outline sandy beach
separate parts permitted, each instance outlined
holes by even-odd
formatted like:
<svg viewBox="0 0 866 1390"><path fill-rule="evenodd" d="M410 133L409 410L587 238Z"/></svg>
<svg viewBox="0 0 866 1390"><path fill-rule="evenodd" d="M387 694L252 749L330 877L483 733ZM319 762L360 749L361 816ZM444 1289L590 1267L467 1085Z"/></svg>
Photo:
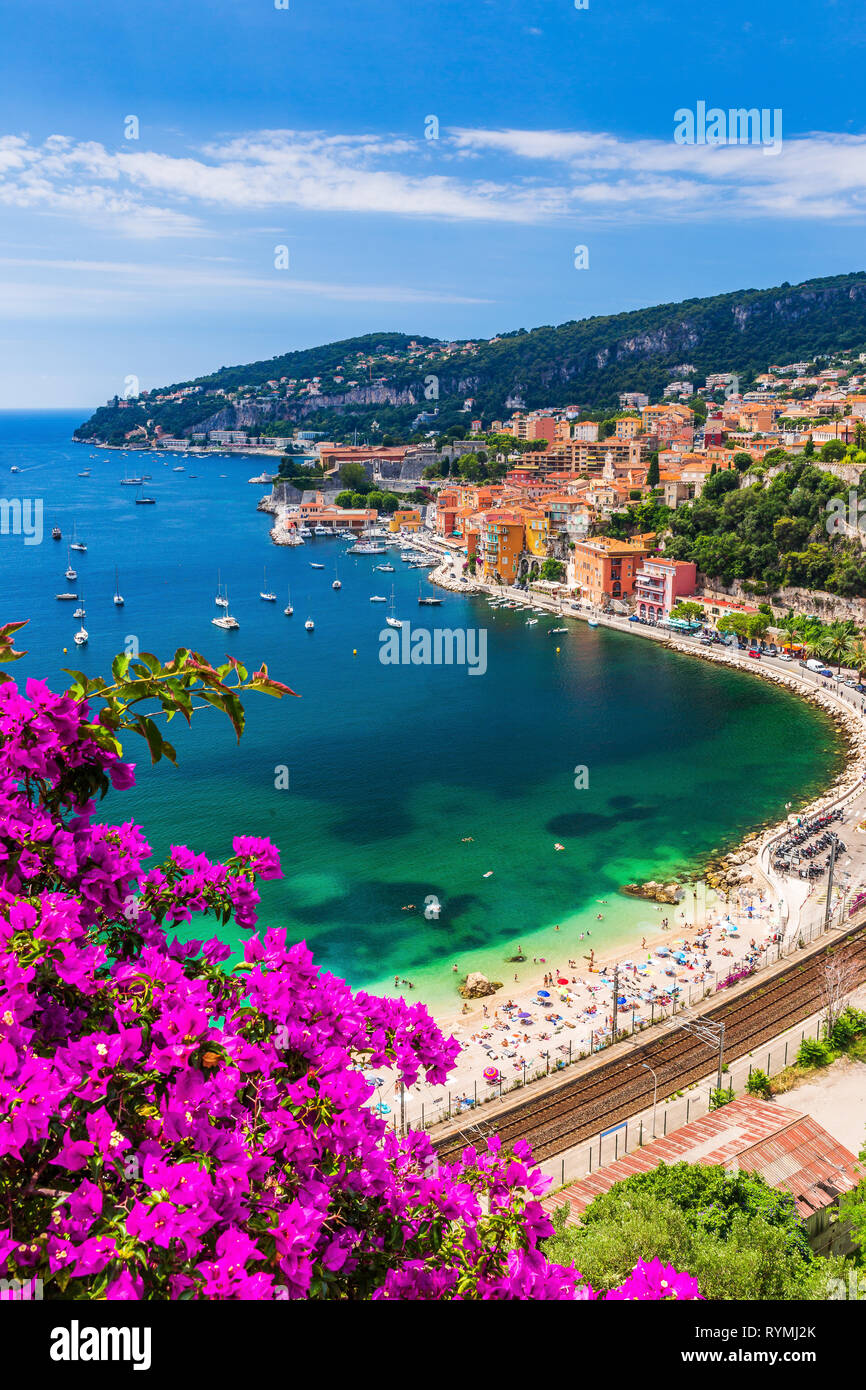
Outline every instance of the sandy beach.
<svg viewBox="0 0 866 1390"><path fill-rule="evenodd" d="M776 943L796 940L800 924L827 885L775 874L771 857L772 844L799 817L806 821L829 807L851 808L866 796L866 732L861 701L847 698L805 676L801 668L740 661L730 649L697 647L664 634L667 645L685 654L732 665L787 687L831 713L846 737L847 751L844 768L820 798L790 812L786 820L750 835L715 867L719 894L704 883L685 885L677 904L646 902L641 906L659 920L659 931L644 933L630 950L595 951L591 929L562 933L561 951L550 957L529 957L534 967L532 985L504 981L494 995L466 1002L462 1010L436 1010L440 1024L462 1044L457 1066L445 1086L416 1085L404 1095L401 1109L407 1123L435 1123L451 1115L472 1111L477 1104L563 1067L611 1042L614 972L617 967L617 1030L630 1033L671 1015L673 1004L696 1004L733 976L759 969ZM443 587L486 595L498 590L476 580L460 582L461 556L450 552L429 578ZM401 1118L400 1088L370 1073L370 1080L380 1082L374 1100L386 1118ZM576 608L532 595L532 605L571 617L587 617ZM839 873L845 892L851 892L858 882L857 869ZM639 637L648 634L615 620L609 623ZM605 920L605 902L599 899L598 921ZM521 955L521 942L514 942L513 954Z"/></svg>

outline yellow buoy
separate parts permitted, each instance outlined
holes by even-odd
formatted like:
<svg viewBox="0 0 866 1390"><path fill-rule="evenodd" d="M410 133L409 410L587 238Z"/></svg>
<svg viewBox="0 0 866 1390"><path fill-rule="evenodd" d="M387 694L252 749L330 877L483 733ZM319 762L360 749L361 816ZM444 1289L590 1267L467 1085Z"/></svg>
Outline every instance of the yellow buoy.
<svg viewBox="0 0 866 1390"><path fill-rule="evenodd" d="M353 656L356 656L357 654L357 649L353 649Z"/></svg>
<svg viewBox="0 0 866 1390"><path fill-rule="evenodd" d="M559 646L556 647L556 652L559 653L560 651L561 650Z"/></svg>
<svg viewBox="0 0 866 1390"><path fill-rule="evenodd" d="M63 653L66 654L67 654L67 648L63 648Z"/></svg>

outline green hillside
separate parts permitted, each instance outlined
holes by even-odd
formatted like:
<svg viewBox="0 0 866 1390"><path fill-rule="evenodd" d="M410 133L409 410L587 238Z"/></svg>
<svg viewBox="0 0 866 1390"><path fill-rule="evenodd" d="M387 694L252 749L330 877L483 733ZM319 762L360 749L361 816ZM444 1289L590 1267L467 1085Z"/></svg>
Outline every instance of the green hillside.
<svg viewBox="0 0 866 1390"><path fill-rule="evenodd" d="M697 385L711 372L736 372L743 387L771 363L783 363L837 350L866 348L866 274L859 272L761 290L752 289L509 333L467 347L399 333L374 333L249 364L220 368L209 375L151 392L149 399L126 408L102 407L76 432L78 436L120 442L131 428L151 422L172 433L188 433L221 411L224 425L258 426L283 420L328 429L368 428L375 417L381 430L407 434L418 411L438 404L440 427L455 421L466 396L474 399L473 414L489 419L509 412L508 401L520 400L526 408L574 403L596 410L615 406L619 392L639 389L655 400L684 363L693 367ZM300 385L267 387L266 382L288 378L301 383L319 377L315 400ZM153 397L191 387L194 393L179 401L155 401ZM434 376L438 398L424 394Z"/></svg>

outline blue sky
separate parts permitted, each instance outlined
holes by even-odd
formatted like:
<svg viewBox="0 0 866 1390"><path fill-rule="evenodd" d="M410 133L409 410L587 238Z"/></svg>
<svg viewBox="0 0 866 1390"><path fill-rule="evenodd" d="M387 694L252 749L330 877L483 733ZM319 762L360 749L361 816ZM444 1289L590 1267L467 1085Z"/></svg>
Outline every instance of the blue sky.
<svg viewBox="0 0 866 1390"><path fill-rule="evenodd" d="M853 3L708 7L599 0L578 11L573 0L377 0L290 0L286 10L267 0L151 0L146 4L6 0L0 96L0 406L93 406L137 375L143 388L360 332L394 329L446 337L474 337L676 299L866 268L866 134L858 74L866 52L866 22ZM782 149L769 156L759 147L677 145L673 140L675 110L707 106L782 109ZM574 246L589 247L589 269L574 269ZM275 247L288 247L289 269L275 268ZM139 122L138 139L124 138L129 115ZM430 116L438 120L438 140L424 138Z"/></svg>

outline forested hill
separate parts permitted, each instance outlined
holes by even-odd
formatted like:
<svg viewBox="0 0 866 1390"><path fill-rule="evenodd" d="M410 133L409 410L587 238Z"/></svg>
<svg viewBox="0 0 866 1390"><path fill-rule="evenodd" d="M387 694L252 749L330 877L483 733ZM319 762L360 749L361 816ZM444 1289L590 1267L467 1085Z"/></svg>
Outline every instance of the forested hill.
<svg viewBox="0 0 866 1390"><path fill-rule="evenodd" d="M75 433L82 437L121 440L132 426L153 422L176 434L203 426L258 425L279 421L321 423L332 429L341 417L362 426L375 416L388 426L404 426L431 401L429 378L435 377L440 423L446 423L467 396L474 399L473 413L489 419L504 414L518 401L527 408L574 403L595 409L616 406L618 393L631 389L659 399L665 385L688 364L697 385L711 372L736 372L743 387L772 363L782 364L838 349L866 349L866 273L859 272L761 290L751 289L510 333L465 345L396 333L375 333L242 366L223 367L206 376L153 391L145 402L123 409L103 407ZM157 399L186 390L182 399Z"/></svg>

